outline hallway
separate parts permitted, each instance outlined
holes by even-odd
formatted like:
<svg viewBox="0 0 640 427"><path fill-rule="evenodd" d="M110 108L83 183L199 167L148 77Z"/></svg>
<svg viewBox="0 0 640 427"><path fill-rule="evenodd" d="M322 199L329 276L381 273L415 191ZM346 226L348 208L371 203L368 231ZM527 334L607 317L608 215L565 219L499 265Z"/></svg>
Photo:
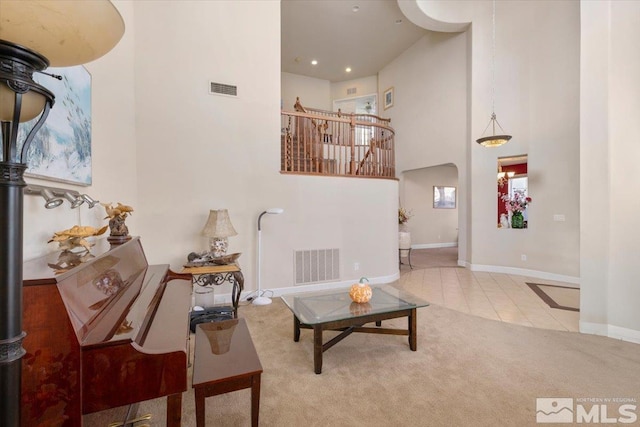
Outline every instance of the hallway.
<svg viewBox="0 0 640 427"><path fill-rule="evenodd" d="M431 303L443 306L455 310L490 319L538 328L579 332L579 312L551 308L529 288L526 282L530 282L562 286L574 286L566 283L501 273L475 272L465 268L457 267L457 248L420 249L412 249L411 262L413 269L409 269L408 260L403 257L400 273L399 286L425 299Z"/></svg>

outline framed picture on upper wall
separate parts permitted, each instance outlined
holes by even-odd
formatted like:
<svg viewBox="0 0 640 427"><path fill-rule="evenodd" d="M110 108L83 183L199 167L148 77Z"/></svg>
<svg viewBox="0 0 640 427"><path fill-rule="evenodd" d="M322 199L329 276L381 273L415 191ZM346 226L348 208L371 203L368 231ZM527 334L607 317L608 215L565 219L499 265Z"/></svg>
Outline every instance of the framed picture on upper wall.
<svg viewBox="0 0 640 427"><path fill-rule="evenodd" d="M456 209L456 187L438 186L433 186L433 208Z"/></svg>
<svg viewBox="0 0 640 427"><path fill-rule="evenodd" d="M27 170L25 175L38 178L85 186L92 185L91 108L91 74L82 66L60 68L50 68L46 71L61 76L60 80L38 73L33 75L35 80L55 94L55 102L45 122L31 143L26 156ZM21 126L20 132L27 132L34 126L38 118Z"/></svg>
<svg viewBox="0 0 640 427"><path fill-rule="evenodd" d="M384 92L383 100L383 106L385 110L392 107L394 103L394 89L395 88L391 87Z"/></svg>

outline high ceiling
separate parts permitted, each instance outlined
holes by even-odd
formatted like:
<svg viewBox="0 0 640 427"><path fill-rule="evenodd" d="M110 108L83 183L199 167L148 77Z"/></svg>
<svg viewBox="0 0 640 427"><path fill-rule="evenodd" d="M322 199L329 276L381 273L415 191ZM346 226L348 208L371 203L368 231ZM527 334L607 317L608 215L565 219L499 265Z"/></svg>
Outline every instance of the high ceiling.
<svg viewBox="0 0 640 427"><path fill-rule="evenodd" d="M337 82L375 75L401 53L407 49L425 34L425 30L411 23L401 12L396 0L281 0L281 70L285 72ZM318 65L312 65L311 60L318 60ZM352 68L350 74L345 71L346 67Z"/></svg>

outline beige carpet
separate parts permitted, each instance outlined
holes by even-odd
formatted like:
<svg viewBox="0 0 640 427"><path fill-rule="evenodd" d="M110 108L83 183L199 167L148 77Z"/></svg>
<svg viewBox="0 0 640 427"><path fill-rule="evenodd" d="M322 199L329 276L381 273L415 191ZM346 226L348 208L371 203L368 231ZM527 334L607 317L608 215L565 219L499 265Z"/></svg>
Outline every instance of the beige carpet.
<svg viewBox="0 0 640 427"><path fill-rule="evenodd" d="M241 306L240 315L246 319L263 366L260 424L266 426L536 426L536 397L596 398L632 398L640 401L640 345L590 335L530 328L476 317L437 306L418 309L418 352L409 351L406 337L355 333L324 353L323 374L314 375L312 332L304 329L299 344L292 341L292 316L279 298L270 306ZM250 426L250 391L244 390L207 399L207 426ZM140 412L149 411L155 413L151 426L164 426L165 399L142 403ZM189 390L183 397L183 426L195 426L193 393ZM85 419L85 426L102 426L108 424L95 415ZM384 323L405 326L406 320L396 319Z"/></svg>

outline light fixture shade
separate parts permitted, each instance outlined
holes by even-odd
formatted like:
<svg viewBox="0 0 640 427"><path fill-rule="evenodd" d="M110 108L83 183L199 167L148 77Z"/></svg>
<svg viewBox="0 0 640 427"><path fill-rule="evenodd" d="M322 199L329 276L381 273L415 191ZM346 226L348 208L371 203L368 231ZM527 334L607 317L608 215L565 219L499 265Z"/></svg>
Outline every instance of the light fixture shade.
<svg viewBox="0 0 640 427"><path fill-rule="evenodd" d="M40 192L42 196L46 201L45 204L45 208L48 209L52 209L56 207L62 205L63 201L61 198L54 196L52 192L50 190L43 188Z"/></svg>
<svg viewBox="0 0 640 427"><path fill-rule="evenodd" d="M509 135L494 135L489 137L479 138L476 142L485 147L497 147L505 144L513 137Z"/></svg>
<svg viewBox="0 0 640 427"><path fill-rule="evenodd" d="M52 66L63 67L83 64L95 60L110 51L118 42L124 33L124 21L113 4L107 0L78 1L74 0L26 0L22 1L0 1L0 39L20 45L36 52L46 57Z"/></svg>
<svg viewBox="0 0 640 427"><path fill-rule="evenodd" d="M95 205L99 203L99 201L97 200L95 200L88 195L87 194L83 194L82 196L81 194L82 199L88 204L89 208L93 208Z"/></svg>
<svg viewBox="0 0 640 427"><path fill-rule="evenodd" d="M23 94L22 101L22 107L20 113L20 122L25 122L33 119L39 115L43 110L45 105L46 99L42 94L32 90L31 90ZM0 121L8 122L13 121L15 101L15 92L9 89L9 87L3 84L0 84Z"/></svg>
<svg viewBox="0 0 640 427"><path fill-rule="evenodd" d="M207 221L201 233L203 235L212 238L224 238L234 236L238 234L231 223L227 209L221 209L219 210L211 210Z"/></svg>
<svg viewBox="0 0 640 427"><path fill-rule="evenodd" d="M0 39L0 121L9 122L24 122L34 119L44 110L46 100L53 102L54 94L34 81L32 77L34 71L41 71L48 67L49 63L45 57L39 54L14 43ZM15 117L15 106L18 93L21 97L19 117Z"/></svg>
<svg viewBox="0 0 640 427"><path fill-rule="evenodd" d="M71 205L71 208L74 209L78 207L84 203L85 201L81 196L72 194L68 192L64 192L64 198L68 200Z"/></svg>
<svg viewBox="0 0 640 427"><path fill-rule="evenodd" d="M511 135L501 134L496 136L496 125L501 131L505 132L504 131L497 121L495 113L492 113L490 121L485 130L491 127L492 129L492 136L482 137L476 140L477 143L485 147L497 147L506 144L512 137Z"/></svg>

